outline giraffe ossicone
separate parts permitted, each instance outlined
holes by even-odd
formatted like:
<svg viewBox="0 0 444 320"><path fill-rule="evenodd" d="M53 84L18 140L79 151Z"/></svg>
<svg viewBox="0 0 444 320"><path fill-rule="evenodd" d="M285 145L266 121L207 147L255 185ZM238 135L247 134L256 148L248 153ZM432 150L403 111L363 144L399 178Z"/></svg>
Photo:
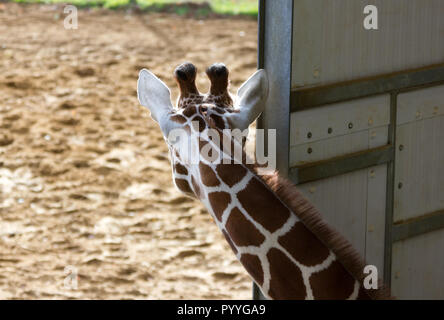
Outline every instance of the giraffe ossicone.
<svg viewBox="0 0 444 320"><path fill-rule="evenodd" d="M241 86L234 99L228 90L229 73L225 65L219 63L207 68L206 73L211 83L210 90L207 94L200 94L195 85L197 68L189 62L176 67L174 74L181 92L176 107L172 106L170 92L167 86L151 72L145 69L140 72L138 83L138 97L141 104L149 109L154 120L159 124L170 151L173 179L177 188L185 194L200 199L206 207L239 260L266 297L274 299L351 299L390 298L385 286L379 285L378 289L365 289L364 284L364 262L348 241L326 223L315 208L301 195L292 183L280 177L277 172L267 176L259 172L260 165L250 164L243 150L244 140L229 133L235 129L244 131L264 110L268 94L268 81L266 71L258 70ZM240 157L231 152L237 148L240 152ZM226 142L217 144L216 140Z"/></svg>

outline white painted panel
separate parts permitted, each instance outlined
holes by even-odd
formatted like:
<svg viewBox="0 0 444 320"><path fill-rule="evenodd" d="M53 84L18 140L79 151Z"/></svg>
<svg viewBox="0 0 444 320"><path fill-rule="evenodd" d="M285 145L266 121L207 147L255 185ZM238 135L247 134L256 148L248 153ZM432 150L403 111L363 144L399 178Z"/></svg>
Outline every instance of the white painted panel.
<svg viewBox="0 0 444 320"><path fill-rule="evenodd" d="M428 213L444 209L444 116L436 116L436 117L416 121L401 125L397 127L396 140L395 179L394 206L394 221L400 221L419 216ZM402 144L402 151L400 147Z"/></svg>
<svg viewBox="0 0 444 320"><path fill-rule="evenodd" d="M378 271L378 275L382 280L383 276L384 264L384 250L385 228L386 195L387 175L387 165L385 164L367 169L368 177L367 206L366 241L365 258L368 263L376 266Z"/></svg>
<svg viewBox="0 0 444 320"><path fill-rule="evenodd" d="M290 117L290 146L308 143L312 143L317 141L357 132L381 126L388 125L390 121L390 95L380 95L377 96L354 100L346 102L337 103L322 107L291 113ZM330 127L331 133L328 132Z"/></svg>
<svg viewBox="0 0 444 320"><path fill-rule="evenodd" d="M411 122L438 116L440 115L444 115L444 85L438 86L409 92L398 95L397 118L397 125L405 124Z"/></svg>
<svg viewBox="0 0 444 320"><path fill-rule="evenodd" d="M388 126L384 126L358 132L351 134L344 135L329 139L322 140L312 143L308 143L290 147L290 166L295 166L326 159L357 152L386 145L388 142Z"/></svg>
<svg viewBox="0 0 444 320"><path fill-rule="evenodd" d="M444 257L443 253L444 243L444 230L439 230L409 239L397 242L393 245L392 274L391 286L393 295L401 299L444 299Z"/></svg>
<svg viewBox="0 0 444 320"><path fill-rule="evenodd" d="M388 126L384 126L384 127L373 128L369 130L369 148L374 148L388 144Z"/></svg>
<svg viewBox="0 0 444 320"><path fill-rule="evenodd" d="M332 225L350 241L366 260L370 264L377 266L380 278L383 276L384 242L385 227L386 181L387 167L385 164L333 177L299 185L301 191L320 211L328 223Z"/></svg>
<svg viewBox="0 0 444 320"><path fill-rule="evenodd" d="M305 144L290 147L290 166L300 165L306 163L327 159L337 156L368 149L369 131L365 130L366 131L357 132L352 134L344 135L333 138Z"/></svg>
<svg viewBox="0 0 444 320"><path fill-rule="evenodd" d="M332 1L318 0L299 0L294 2L292 72L292 88L344 81L425 66L444 62L444 0L374 0L370 3L366 0L336 0ZM364 15L363 10L367 4L377 5L378 10L379 30L365 30L363 26Z"/></svg>
<svg viewBox="0 0 444 320"><path fill-rule="evenodd" d="M303 194L319 209L326 221L334 227L348 239L363 256L365 256L366 222L367 200L367 182L368 170L365 169L330 178L304 184L298 186Z"/></svg>

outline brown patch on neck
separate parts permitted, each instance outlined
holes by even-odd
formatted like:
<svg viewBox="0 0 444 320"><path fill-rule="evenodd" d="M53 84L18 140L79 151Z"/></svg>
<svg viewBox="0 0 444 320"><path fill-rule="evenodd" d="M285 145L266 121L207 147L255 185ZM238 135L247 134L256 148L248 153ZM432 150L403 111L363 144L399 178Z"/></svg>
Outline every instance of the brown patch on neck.
<svg viewBox="0 0 444 320"><path fill-rule="evenodd" d="M261 287L263 283L264 274L263 272L261 263L259 258L255 255L245 253L241 255L240 261L246 269L252 276Z"/></svg>
<svg viewBox="0 0 444 320"><path fill-rule="evenodd" d="M313 266L322 263L329 255L329 251L326 246L322 244L322 242L317 239L313 233L309 231L303 223L299 221L293 225L290 231L278 238L279 244L291 254L294 259L307 266Z"/></svg>
<svg viewBox="0 0 444 320"><path fill-rule="evenodd" d="M176 173L183 175L188 175L188 171L187 168L180 163L179 162L175 162L174 164L173 162L173 167Z"/></svg>
<svg viewBox="0 0 444 320"><path fill-rule="evenodd" d="M222 216L225 209L227 208L231 201L231 197L229 193L222 191L218 192L213 192L209 194L208 195L208 199L212 208L214 213L219 221L222 221Z"/></svg>
<svg viewBox="0 0 444 320"><path fill-rule="evenodd" d="M282 227L290 216L290 212L283 204L257 177L253 177L244 189L238 192L237 197L244 209L260 224L267 230L272 233Z"/></svg>
<svg viewBox="0 0 444 320"><path fill-rule="evenodd" d="M254 224L245 217L237 207L232 209L232 210L226 223L226 229L232 241L238 246L259 246L265 241L265 237L260 232L254 225Z"/></svg>
<svg viewBox="0 0 444 320"><path fill-rule="evenodd" d="M271 278L270 283L269 295L272 299L301 300L306 297L306 289L301 271L282 251L276 248L272 248L268 251L267 256L270 267L270 274Z"/></svg>
<svg viewBox="0 0 444 320"><path fill-rule="evenodd" d="M313 296L315 300L345 300L353 293L355 280L336 259L328 268L313 274L310 278L310 283L312 290Z"/></svg>
<svg viewBox="0 0 444 320"><path fill-rule="evenodd" d="M199 168L202 182L205 186L212 187L218 186L221 184L220 183L216 175L211 167L202 162L199 163Z"/></svg>
<svg viewBox="0 0 444 320"><path fill-rule="evenodd" d="M184 193L191 196L194 196L194 193L189 184L187 180L179 178L175 178L174 180L177 188Z"/></svg>
<svg viewBox="0 0 444 320"><path fill-rule="evenodd" d="M243 166L239 164L219 164L216 168L217 173L224 183L226 183L230 188L232 187L243 179L247 172L247 169Z"/></svg>

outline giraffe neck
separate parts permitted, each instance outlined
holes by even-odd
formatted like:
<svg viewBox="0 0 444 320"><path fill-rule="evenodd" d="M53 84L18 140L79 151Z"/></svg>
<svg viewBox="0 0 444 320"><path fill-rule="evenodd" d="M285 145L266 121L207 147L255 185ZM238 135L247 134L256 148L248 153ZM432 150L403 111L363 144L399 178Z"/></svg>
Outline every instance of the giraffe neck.
<svg viewBox="0 0 444 320"><path fill-rule="evenodd" d="M213 163L201 157L198 164L184 166L180 164L179 155L173 162L174 172L182 171L180 177L182 186L178 184L176 173L176 185L182 190L195 195L203 202L227 240L236 256L267 297L275 299L353 299L370 298L361 284L362 280L352 275L335 253L308 228L300 218L300 212L288 206L251 167L237 161L220 148L216 152L231 158L231 163ZM184 111L186 121L195 120L199 116L206 125L211 114L206 114L206 122L202 116L203 106L197 106L191 113L188 109ZM212 144L211 140L195 141L196 150L201 151L206 144ZM302 204L299 208L304 211L305 201L301 196L297 195ZM200 129L204 137L208 126Z"/></svg>
<svg viewBox="0 0 444 320"><path fill-rule="evenodd" d="M201 198L203 202L209 210L239 260L261 288L263 293L272 299L357 299L360 293L360 283L350 275L337 259L335 254L313 235L293 212L265 185L263 181L245 166L238 164L221 164L213 167L203 163L199 164Z"/></svg>
<svg viewBox="0 0 444 320"><path fill-rule="evenodd" d="M239 260L250 274L266 296L275 299L354 299L367 297L360 282L351 275L338 260L334 252L325 246L304 224L298 217L267 185L250 167L239 163L225 164L211 164L199 163L200 185L202 200L212 215Z"/></svg>

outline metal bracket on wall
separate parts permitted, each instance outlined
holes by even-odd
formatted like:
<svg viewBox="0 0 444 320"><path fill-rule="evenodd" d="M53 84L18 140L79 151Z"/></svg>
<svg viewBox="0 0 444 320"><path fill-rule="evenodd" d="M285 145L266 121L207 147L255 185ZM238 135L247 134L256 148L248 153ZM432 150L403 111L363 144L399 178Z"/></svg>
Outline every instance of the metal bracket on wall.
<svg viewBox="0 0 444 320"><path fill-rule="evenodd" d="M392 241L394 242L403 240L439 229L444 228L444 210L439 211L414 218L405 221L394 223L392 231Z"/></svg>
<svg viewBox="0 0 444 320"><path fill-rule="evenodd" d="M444 64L439 64L421 68L360 79L345 82L307 88L297 89L293 89L291 93L291 112L299 111L313 108L333 103L362 98L369 96L387 93L408 91L425 86L436 85L440 83L444 83Z"/></svg>
<svg viewBox="0 0 444 320"><path fill-rule="evenodd" d="M290 179L298 184L300 184L327 178L370 167L389 162L393 159L393 145L386 145L384 146L375 148L328 159L292 167L289 174Z"/></svg>

